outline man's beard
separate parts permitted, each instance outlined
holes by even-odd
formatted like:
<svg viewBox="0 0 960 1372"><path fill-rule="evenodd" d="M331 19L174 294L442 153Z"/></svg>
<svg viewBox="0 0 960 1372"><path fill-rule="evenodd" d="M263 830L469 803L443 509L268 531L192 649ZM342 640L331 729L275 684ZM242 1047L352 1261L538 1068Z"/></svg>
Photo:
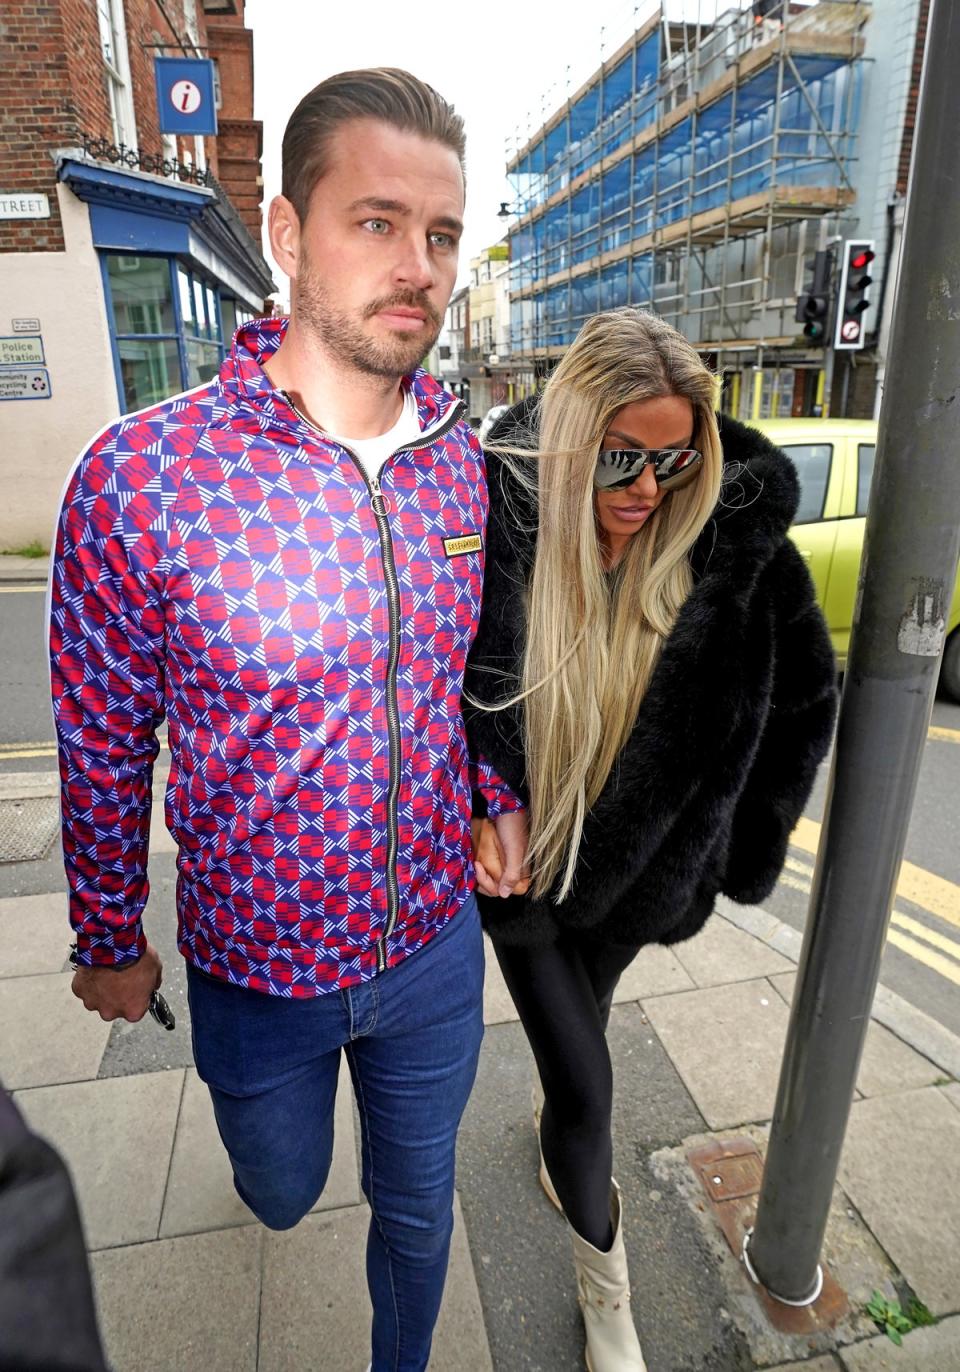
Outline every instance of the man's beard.
<svg viewBox="0 0 960 1372"><path fill-rule="evenodd" d="M363 309L359 319L335 309L327 290L304 257L294 283L294 298L298 321L315 336L329 354L338 361L369 376L398 379L415 369L434 345L442 327L442 320L424 294L414 290L398 291L391 296L373 301ZM362 322L391 307L423 310L429 333L410 336L400 334L385 340L374 339L363 330Z"/></svg>

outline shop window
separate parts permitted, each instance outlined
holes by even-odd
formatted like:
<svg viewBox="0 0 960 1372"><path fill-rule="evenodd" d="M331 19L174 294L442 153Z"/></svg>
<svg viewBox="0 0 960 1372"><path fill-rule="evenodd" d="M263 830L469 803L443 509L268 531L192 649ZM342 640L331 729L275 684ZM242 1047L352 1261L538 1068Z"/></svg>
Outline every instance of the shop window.
<svg viewBox="0 0 960 1372"><path fill-rule="evenodd" d="M222 341L225 348L229 348L231 340L236 330L252 320L255 316L251 310L236 299L226 296L220 296L220 309L222 332ZM462 328L461 310L458 306L454 313L452 329Z"/></svg>
<svg viewBox="0 0 960 1372"><path fill-rule="evenodd" d="M112 325L122 389L121 402L128 411L140 410L183 389L179 346L169 258L132 255L109 255L106 259L112 308Z"/></svg>
<svg viewBox="0 0 960 1372"><path fill-rule="evenodd" d="M216 376L223 356L223 328L216 288L167 257L111 253L104 258L122 406L129 411L139 410ZM230 322L240 323L251 316L233 301Z"/></svg>

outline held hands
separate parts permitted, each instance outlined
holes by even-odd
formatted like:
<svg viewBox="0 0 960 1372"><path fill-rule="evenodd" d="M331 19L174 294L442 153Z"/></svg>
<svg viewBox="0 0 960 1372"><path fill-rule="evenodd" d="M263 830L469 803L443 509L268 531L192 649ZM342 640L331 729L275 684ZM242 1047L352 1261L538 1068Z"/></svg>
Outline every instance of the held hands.
<svg viewBox="0 0 960 1372"><path fill-rule="evenodd" d="M529 834L528 816L526 810L500 814L495 820L477 819L472 821L474 860L478 889L486 895L496 897L525 894L530 883L527 853Z"/></svg>
<svg viewBox="0 0 960 1372"><path fill-rule="evenodd" d="M156 950L148 943L145 951L138 961L123 969L115 969L108 967L78 967L72 980L71 989L87 1010L98 1012L102 1020L111 1021L120 1018L133 1022L140 1021L148 1011L151 995L162 984L162 963Z"/></svg>

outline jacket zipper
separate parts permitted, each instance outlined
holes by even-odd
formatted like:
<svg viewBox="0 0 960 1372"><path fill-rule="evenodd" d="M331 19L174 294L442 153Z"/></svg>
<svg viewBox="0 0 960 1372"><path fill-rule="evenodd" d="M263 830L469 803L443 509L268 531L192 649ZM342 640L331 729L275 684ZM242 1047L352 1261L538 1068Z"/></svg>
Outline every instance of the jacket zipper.
<svg viewBox="0 0 960 1372"><path fill-rule="evenodd" d="M387 812L387 862L386 871L387 917L383 933L377 944L377 972L382 973L387 967L386 945L396 926L399 912L399 889L397 875L398 829L398 808L401 742L397 682L400 642L400 596L393 545L385 500L378 477L370 478L354 452L340 444L350 457L367 487L380 541L381 559L387 593L389 628L388 662L385 683L385 694L388 731L389 778ZM403 445L385 458L383 466L398 454L426 446L444 436L459 420L464 408L464 401L457 401L439 426L422 434L419 443ZM328 436L305 416L286 392L281 390L281 395L302 422L329 442Z"/></svg>

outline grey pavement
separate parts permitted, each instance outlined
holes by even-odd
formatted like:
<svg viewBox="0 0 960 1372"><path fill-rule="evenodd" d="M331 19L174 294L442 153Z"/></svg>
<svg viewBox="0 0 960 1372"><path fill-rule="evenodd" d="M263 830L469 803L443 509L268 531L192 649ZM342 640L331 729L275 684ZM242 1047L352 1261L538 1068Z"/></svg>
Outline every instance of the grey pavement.
<svg viewBox="0 0 960 1372"><path fill-rule="evenodd" d="M747 1134L763 1149L776 1087L801 935L772 911L723 904L702 933L684 945L643 949L619 985L608 1034L616 1081L615 1170L622 1189L635 1314L651 1372L728 1372L771 1367L809 1372L960 1371L960 1039L888 990L881 990L867 1039L826 1245L826 1257L851 1306L834 1327L786 1335L772 1328L743 1269L719 1231L685 1154L696 1142ZM358 1127L348 1077L340 1079L331 1181L313 1213L289 1234L268 1233L235 1194L207 1094L193 1067L183 964L176 950L175 850L155 813L147 932L165 960L165 988L179 1021L170 1035L151 1022L108 1025L85 1013L70 993L63 879L50 877L55 855L20 864L25 876L0 903L0 1076L32 1124L64 1153L78 1190L106 1343L114 1372L313 1372L361 1372L369 1356L363 1250L368 1214L358 1183ZM574 1372L584 1361L566 1226L538 1189L536 1141L530 1117L531 1054L492 955L485 992L486 1040L459 1142L456 1228L450 1274L431 1365L435 1372ZM879 1335L861 1309L876 1287L890 1298L917 1295L941 1321L908 1334L900 1351Z"/></svg>
<svg viewBox="0 0 960 1372"><path fill-rule="evenodd" d="M33 558L15 554L3 553L0 557L0 583L27 583L47 580L49 568L49 556Z"/></svg>

